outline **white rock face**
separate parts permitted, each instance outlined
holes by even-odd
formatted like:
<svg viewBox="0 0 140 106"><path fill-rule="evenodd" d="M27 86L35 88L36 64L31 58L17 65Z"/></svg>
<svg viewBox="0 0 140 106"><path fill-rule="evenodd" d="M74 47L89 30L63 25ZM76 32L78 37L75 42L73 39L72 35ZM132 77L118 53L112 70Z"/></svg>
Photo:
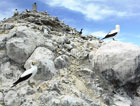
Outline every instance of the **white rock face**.
<svg viewBox="0 0 140 106"><path fill-rule="evenodd" d="M83 59L87 57L89 53L88 52L87 50L86 52L86 48L82 47L81 49L80 47L77 49L75 48L70 51L71 55L78 59Z"/></svg>
<svg viewBox="0 0 140 106"><path fill-rule="evenodd" d="M44 47L38 47L33 53L31 56L26 62L24 66L27 70L28 68L29 70L31 62L40 62L40 64L38 64L38 73L35 77L36 80L47 80L51 78L55 73L56 75L57 70L55 69L54 62L53 63L54 56L53 52L48 49Z"/></svg>
<svg viewBox="0 0 140 106"><path fill-rule="evenodd" d="M12 90L8 91L4 98L4 102L6 106L19 106L21 101L20 102L20 98L18 96L17 92Z"/></svg>
<svg viewBox="0 0 140 106"><path fill-rule="evenodd" d="M13 28L15 26L13 24L7 23L5 24L0 26L0 30L8 30Z"/></svg>
<svg viewBox="0 0 140 106"><path fill-rule="evenodd" d="M114 100L114 105L112 106L132 106L132 100L131 102L130 98L126 97L128 98L124 97L120 96L122 95L114 95L113 102Z"/></svg>
<svg viewBox="0 0 140 106"><path fill-rule="evenodd" d="M47 12L35 12L26 10L20 14L15 17L8 18L0 22L0 106L140 106L140 101L139 97L140 93L140 87L138 87L140 80L140 51L139 47L131 44L123 43L116 41L106 43L102 43L99 39L90 35L87 36L79 35L79 33L76 29L64 24L59 19L55 17L51 17ZM13 84L20 76L24 71L23 64L26 69L29 69L31 62L38 62L38 71L32 82L34 83L33 88L27 84L27 81L22 82L16 86L12 88L10 88ZM114 87L112 84L116 83L119 82L126 85ZM100 73L108 80L113 83L109 83L101 77ZM59 71L58 73L57 68Z"/></svg>
<svg viewBox="0 0 140 106"><path fill-rule="evenodd" d="M65 36L62 36L58 38L57 41L58 43L62 45L68 41L67 39L69 39Z"/></svg>
<svg viewBox="0 0 140 106"><path fill-rule="evenodd" d="M59 69L69 66L69 61L70 63L69 57L66 55L62 55L58 57L54 60L54 63L57 69L58 68Z"/></svg>
<svg viewBox="0 0 140 106"><path fill-rule="evenodd" d="M44 45L49 49L52 51L55 51L57 47L54 45L52 41L47 40L47 43L46 41Z"/></svg>
<svg viewBox="0 0 140 106"><path fill-rule="evenodd" d="M67 95L63 96L58 97L60 98L55 98L51 100L50 101L47 105L50 106L91 106L89 105L84 101L82 99Z"/></svg>
<svg viewBox="0 0 140 106"><path fill-rule="evenodd" d="M12 59L14 61L20 64L24 63L31 54L35 48L38 43L39 45L40 40L39 42L39 38L38 40L34 40L36 39L36 34L32 32L34 31L32 30L26 28L28 27L20 27L16 30L18 30L14 35L14 37L8 40L6 44L7 53L8 57ZM29 33L28 29L29 30L31 31Z"/></svg>
<svg viewBox="0 0 140 106"><path fill-rule="evenodd" d="M3 93L1 91L0 93L0 103L3 103L4 97Z"/></svg>
<svg viewBox="0 0 140 106"><path fill-rule="evenodd" d="M35 45L33 43L26 39L18 38L13 38L9 40L6 44L7 53L8 57L12 59L14 61L21 64L24 63L31 54L35 48Z"/></svg>
<svg viewBox="0 0 140 106"><path fill-rule="evenodd" d="M101 72L105 78L111 81L115 80L120 81L124 84L129 81L135 82L136 78L138 80L140 80L138 76L139 76L140 66L140 48L137 46L132 44L124 43L117 41L111 41L113 42L109 42L103 45L97 50L92 59L92 65L94 69Z"/></svg>

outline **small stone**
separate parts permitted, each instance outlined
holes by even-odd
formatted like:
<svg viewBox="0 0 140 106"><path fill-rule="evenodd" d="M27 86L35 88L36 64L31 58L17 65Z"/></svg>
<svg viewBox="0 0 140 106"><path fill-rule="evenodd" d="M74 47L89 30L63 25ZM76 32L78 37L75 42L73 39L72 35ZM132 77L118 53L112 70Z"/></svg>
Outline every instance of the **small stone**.
<svg viewBox="0 0 140 106"><path fill-rule="evenodd" d="M4 100L4 96L2 92L0 92L0 102L1 104L5 101L2 100Z"/></svg>
<svg viewBox="0 0 140 106"><path fill-rule="evenodd" d="M19 106L21 102L20 97L18 97L18 95L16 91L11 90L7 92L4 98L4 102L6 106Z"/></svg>
<svg viewBox="0 0 140 106"><path fill-rule="evenodd" d="M54 60L55 67L59 69L61 69L65 67L68 67L70 63L70 60L68 56L66 55L62 55L58 57Z"/></svg>

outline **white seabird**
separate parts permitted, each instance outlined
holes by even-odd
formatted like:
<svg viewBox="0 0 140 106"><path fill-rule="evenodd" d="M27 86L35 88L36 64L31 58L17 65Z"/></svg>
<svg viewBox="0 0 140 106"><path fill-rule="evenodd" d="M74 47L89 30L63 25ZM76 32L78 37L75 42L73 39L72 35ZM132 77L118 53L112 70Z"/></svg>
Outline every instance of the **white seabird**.
<svg viewBox="0 0 140 106"><path fill-rule="evenodd" d="M103 38L101 40L108 38L113 38L111 39L116 40L114 38L120 31L120 25L116 25L116 29L111 31Z"/></svg>
<svg viewBox="0 0 140 106"><path fill-rule="evenodd" d="M31 68L25 71L16 82L14 82L12 87L13 87L20 83L21 82L25 81L25 80L29 81L30 79L34 77L37 72L37 68L38 69L35 62L32 62L31 67Z"/></svg>

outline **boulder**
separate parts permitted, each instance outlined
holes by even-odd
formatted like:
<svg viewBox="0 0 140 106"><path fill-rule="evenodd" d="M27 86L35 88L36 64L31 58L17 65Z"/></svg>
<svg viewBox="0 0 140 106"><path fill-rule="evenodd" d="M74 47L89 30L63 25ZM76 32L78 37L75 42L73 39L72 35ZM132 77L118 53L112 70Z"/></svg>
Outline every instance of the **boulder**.
<svg viewBox="0 0 140 106"><path fill-rule="evenodd" d="M2 92L0 92L0 102L2 105L4 98L4 96Z"/></svg>
<svg viewBox="0 0 140 106"><path fill-rule="evenodd" d="M83 100L79 98L67 95L63 95L57 98L53 98L53 99L49 101L47 105L50 106L91 106L88 104Z"/></svg>
<svg viewBox="0 0 140 106"><path fill-rule="evenodd" d="M70 41L68 37L66 36L60 36L59 38L58 36L57 42L60 44L64 45L66 42L66 44L70 44Z"/></svg>
<svg viewBox="0 0 140 106"><path fill-rule="evenodd" d="M133 106L133 104L131 98L127 97L124 97L120 95L115 94L117 95L114 95L113 100L113 106Z"/></svg>
<svg viewBox="0 0 140 106"><path fill-rule="evenodd" d="M99 48L100 46L100 44L99 40L91 40L90 42L90 39L87 43L87 47L92 49L93 48Z"/></svg>
<svg viewBox="0 0 140 106"><path fill-rule="evenodd" d="M85 47L78 47L80 48L75 48L70 51L71 55L77 59L84 59L88 56L89 52L87 51Z"/></svg>
<svg viewBox="0 0 140 106"><path fill-rule="evenodd" d="M6 50L0 50L0 59L4 58L5 56L6 58Z"/></svg>
<svg viewBox="0 0 140 106"><path fill-rule="evenodd" d="M0 30L9 30L15 27L13 26L15 25L8 23L6 23L0 26Z"/></svg>
<svg viewBox="0 0 140 106"><path fill-rule="evenodd" d="M69 57L66 55L62 55L58 57L54 60L55 67L59 69L65 68L65 67L69 66L70 62Z"/></svg>
<svg viewBox="0 0 140 106"><path fill-rule="evenodd" d="M59 94L55 91L51 91L47 92L49 91L44 91L40 97L39 96L40 104L46 104L47 103L54 98L59 96Z"/></svg>
<svg viewBox="0 0 140 106"><path fill-rule="evenodd" d="M53 52L50 50L44 47L40 47L36 48L32 55L30 57L26 62L24 66L27 70L28 68L29 70L31 62L39 62L38 68L38 72L36 76L35 77L36 80L46 80L51 79L54 74L56 74L57 70L55 68L54 61L53 63L54 56Z"/></svg>
<svg viewBox="0 0 140 106"><path fill-rule="evenodd" d="M40 106L38 104L33 101L27 101L22 104L19 106Z"/></svg>
<svg viewBox="0 0 140 106"><path fill-rule="evenodd" d="M19 97L18 96L17 92L13 90L11 90L7 92L4 98L4 104L7 106L19 106L21 103L21 101Z"/></svg>
<svg viewBox="0 0 140 106"><path fill-rule="evenodd" d="M118 41L112 41L104 44L95 52L93 57L92 60L92 66L94 69L95 70L101 72L104 77L104 78L108 80L114 84L121 85L128 83L126 82L138 83L136 82L140 81L140 48L137 46L132 44L120 42Z"/></svg>
<svg viewBox="0 0 140 106"><path fill-rule="evenodd" d="M58 48L52 43L54 42L47 40L48 41L44 43L45 46L52 51L54 51Z"/></svg>
<svg viewBox="0 0 140 106"><path fill-rule="evenodd" d="M36 31L32 29L27 27L28 26L19 26L15 31L15 28L10 31L10 34L13 34L13 38L9 39L6 44L7 54L9 58L16 62L20 64L24 63L27 59L32 53L36 47L37 46L44 44L44 39L43 35L41 35L39 31L34 32Z"/></svg>
<svg viewBox="0 0 140 106"><path fill-rule="evenodd" d="M32 42L31 41L31 40L24 38L11 38L6 44L7 54L9 58L16 62L20 64L24 63L31 54L35 48L36 47L34 43Z"/></svg>
<svg viewBox="0 0 140 106"><path fill-rule="evenodd" d="M39 27L35 26L37 25L31 24L31 26L29 27L23 25L18 27L17 26L17 30L16 28L12 29L10 33L14 32L15 33L16 31L15 37L25 38L29 40L31 40L31 42L35 45L39 45L44 44L44 37L42 33L39 31L35 29Z"/></svg>
<svg viewBox="0 0 140 106"><path fill-rule="evenodd" d="M133 104L132 106L139 106L140 104L140 97L138 96L137 98L137 95L134 99Z"/></svg>
<svg viewBox="0 0 140 106"><path fill-rule="evenodd" d="M12 35L11 33L7 34L1 34L0 37L0 49L6 48L5 47L6 43L9 38L13 36Z"/></svg>

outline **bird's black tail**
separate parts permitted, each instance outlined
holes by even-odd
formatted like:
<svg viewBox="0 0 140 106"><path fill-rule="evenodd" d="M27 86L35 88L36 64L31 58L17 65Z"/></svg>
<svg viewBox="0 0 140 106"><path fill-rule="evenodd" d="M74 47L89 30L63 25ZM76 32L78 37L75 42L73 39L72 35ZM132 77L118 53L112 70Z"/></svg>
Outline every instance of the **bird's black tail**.
<svg viewBox="0 0 140 106"><path fill-rule="evenodd" d="M17 84L15 81L11 87L12 88L16 86Z"/></svg>
<svg viewBox="0 0 140 106"><path fill-rule="evenodd" d="M102 40L106 39L104 38L100 39Z"/></svg>
<svg viewBox="0 0 140 106"><path fill-rule="evenodd" d="M14 84L10 87L12 88L17 85L15 84Z"/></svg>

